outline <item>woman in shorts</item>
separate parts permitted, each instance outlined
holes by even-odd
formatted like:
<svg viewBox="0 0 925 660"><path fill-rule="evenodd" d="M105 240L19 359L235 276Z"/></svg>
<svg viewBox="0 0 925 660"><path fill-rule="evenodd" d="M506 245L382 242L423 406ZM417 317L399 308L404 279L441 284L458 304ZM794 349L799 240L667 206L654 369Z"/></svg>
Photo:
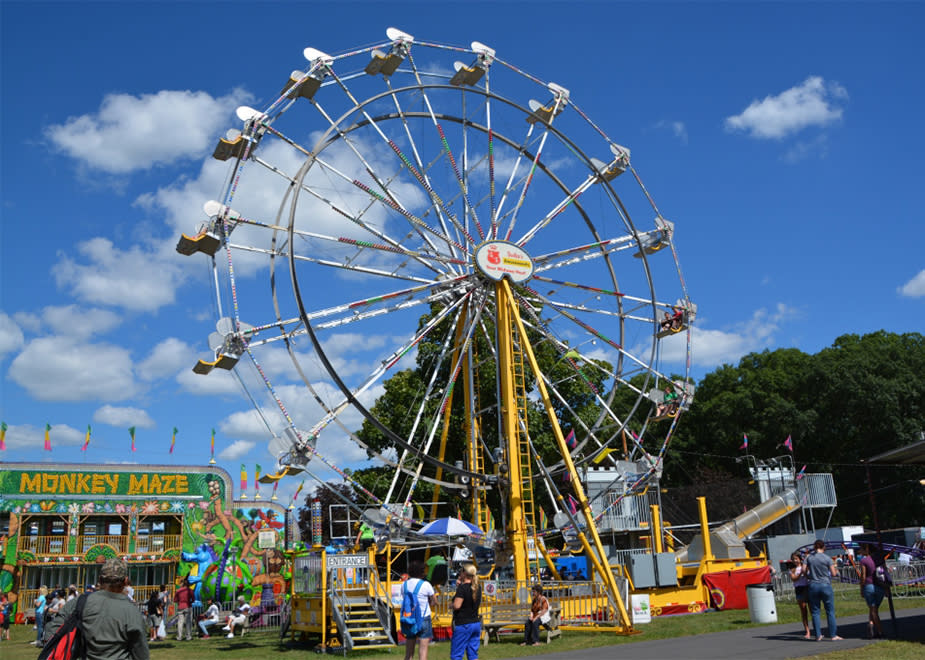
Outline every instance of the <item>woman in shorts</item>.
<svg viewBox="0 0 925 660"><path fill-rule="evenodd" d="M808 583L806 575L806 569L802 555L798 552L794 552L791 557L789 573L794 587L797 602L799 606L805 633L804 637L809 640L811 636L808 619Z"/></svg>
<svg viewBox="0 0 925 660"><path fill-rule="evenodd" d="M860 573L860 583L861 595L869 608L868 629L867 635L868 639L879 638L883 636L881 620L879 614L879 608L886 594L886 590L883 585L877 584L875 580L876 570L878 563L885 563L880 555L875 558L870 545L864 545L860 548L864 554L859 563Z"/></svg>

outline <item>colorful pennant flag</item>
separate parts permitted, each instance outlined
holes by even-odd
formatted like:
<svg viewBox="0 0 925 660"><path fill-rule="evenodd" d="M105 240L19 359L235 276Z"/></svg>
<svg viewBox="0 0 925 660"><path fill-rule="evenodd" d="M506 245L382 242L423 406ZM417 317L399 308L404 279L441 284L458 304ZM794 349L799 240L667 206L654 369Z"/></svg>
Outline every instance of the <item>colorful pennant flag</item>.
<svg viewBox="0 0 925 660"><path fill-rule="evenodd" d="M134 426L128 429L131 439L131 451L134 452L136 451L135 438L136 427Z"/></svg>
<svg viewBox="0 0 925 660"><path fill-rule="evenodd" d="M169 453L172 454L174 450L176 438L178 431L177 427L173 427L170 449L169 448Z"/></svg>
<svg viewBox="0 0 925 660"><path fill-rule="evenodd" d="M248 483L246 467L242 462L240 470L240 485L242 494L241 495L242 498L246 498L247 487Z"/></svg>
<svg viewBox="0 0 925 660"><path fill-rule="evenodd" d="M6 422L0 422L0 451L6 450L6 446L5 439L7 428L8 428Z"/></svg>
<svg viewBox="0 0 925 660"><path fill-rule="evenodd" d="M568 495L568 504L570 512L574 515L577 513L577 501L570 495Z"/></svg>
<svg viewBox="0 0 925 660"><path fill-rule="evenodd" d="M91 425L88 424L84 443L80 451L86 451L89 445L90 440L91 436Z"/></svg>
<svg viewBox="0 0 925 660"><path fill-rule="evenodd" d="M280 479L277 479L274 483L271 498L271 500L275 501L278 499L277 496L277 491Z"/></svg>
<svg viewBox="0 0 925 660"><path fill-rule="evenodd" d="M577 441L575 435L574 429L572 429L566 437L565 442L568 448L572 451L577 445Z"/></svg>
<svg viewBox="0 0 925 660"><path fill-rule="evenodd" d="M214 427L211 431L211 448L210 450L211 454L209 464L215 464L215 456L214 458L215 450L215 431Z"/></svg>
<svg viewBox="0 0 925 660"><path fill-rule="evenodd" d="M790 435L788 435L788 436L784 443L783 443L785 448L792 453L793 453L793 448L792 439Z"/></svg>
<svg viewBox="0 0 925 660"><path fill-rule="evenodd" d="M51 427L50 424L46 424L45 430L44 443L44 451L51 451L50 434Z"/></svg>
<svg viewBox="0 0 925 660"><path fill-rule="evenodd" d="M746 449L747 451L748 445L748 440L747 435L743 433L743 440L742 444L739 449Z"/></svg>
<svg viewBox="0 0 925 660"><path fill-rule="evenodd" d="M808 466L804 465L796 476L795 480L799 480L801 479L805 476L805 472L807 467Z"/></svg>
<svg viewBox="0 0 925 660"><path fill-rule="evenodd" d="M541 507L539 512L540 526L541 530L545 530L549 528L549 522L545 510Z"/></svg>
<svg viewBox="0 0 925 660"><path fill-rule="evenodd" d="M291 499L288 507L290 510L295 508L294 504L297 500L298 497L301 492L304 485L304 479L299 485L297 489L293 495Z"/></svg>
<svg viewBox="0 0 925 660"><path fill-rule="evenodd" d="M255 499L260 498L260 491L259 480L261 471L261 467L259 464L255 464Z"/></svg>

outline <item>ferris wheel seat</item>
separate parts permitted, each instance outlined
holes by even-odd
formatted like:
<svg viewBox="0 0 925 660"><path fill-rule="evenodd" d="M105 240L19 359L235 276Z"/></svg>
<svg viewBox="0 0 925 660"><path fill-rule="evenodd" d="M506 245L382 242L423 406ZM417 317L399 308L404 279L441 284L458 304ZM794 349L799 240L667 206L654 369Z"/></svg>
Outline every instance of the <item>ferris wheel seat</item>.
<svg viewBox="0 0 925 660"><path fill-rule="evenodd" d="M193 237L183 234L179 240L176 247L176 251L181 254L188 256L197 252L201 252L210 256L214 256L221 243L221 240L218 235L207 231L204 231Z"/></svg>
<svg viewBox="0 0 925 660"><path fill-rule="evenodd" d="M600 180L607 181L611 181L615 179L626 170L626 165L622 160L618 159L609 164L605 163L599 159L591 157L591 162L600 176Z"/></svg>
<svg viewBox="0 0 925 660"><path fill-rule="evenodd" d="M239 356L227 353L221 353L214 361L208 361L200 359L193 368L194 373L204 375L210 373L214 368L218 368L226 370L230 370L238 363Z"/></svg>
<svg viewBox="0 0 925 660"><path fill-rule="evenodd" d="M662 338L677 334L687 329L688 325L687 321L685 316L677 326L672 326L668 328L660 330L656 335L658 339Z"/></svg>
<svg viewBox="0 0 925 660"><path fill-rule="evenodd" d="M635 252L633 256L637 258L641 258L643 254L651 255L661 251L668 246L668 242L665 240L657 238L642 247L639 251Z"/></svg>
<svg viewBox="0 0 925 660"><path fill-rule="evenodd" d="M458 61L453 64L456 72L450 80L450 84L456 86L461 86L465 85L472 86L476 85L482 78L486 70L481 66L474 64L471 66L467 66Z"/></svg>
<svg viewBox="0 0 925 660"><path fill-rule="evenodd" d="M404 56L400 51L393 49L390 53L385 53L379 50L372 51L372 58L365 68L365 72L370 75L376 75L380 73L387 77L393 74L404 60Z"/></svg>
<svg viewBox="0 0 925 660"><path fill-rule="evenodd" d="M549 123L551 119L563 110L561 105L556 112L556 106L554 101L545 107L538 101L531 99L528 104L532 113L525 118L528 123L533 124L538 121L545 123Z"/></svg>
<svg viewBox="0 0 925 660"><path fill-rule="evenodd" d="M319 89L323 80L323 76L312 75L300 83L298 82L305 77L305 73L297 70L292 72L288 81L280 93L283 96L311 99Z"/></svg>
<svg viewBox="0 0 925 660"><path fill-rule="evenodd" d="M256 141L246 137L242 134L238 134L234 139L230 140L224 137L220 139L213 152L212 157L220 161L226 161L232 158L242 159L247 151L250 146L251 155L256 147Z"/></svg>

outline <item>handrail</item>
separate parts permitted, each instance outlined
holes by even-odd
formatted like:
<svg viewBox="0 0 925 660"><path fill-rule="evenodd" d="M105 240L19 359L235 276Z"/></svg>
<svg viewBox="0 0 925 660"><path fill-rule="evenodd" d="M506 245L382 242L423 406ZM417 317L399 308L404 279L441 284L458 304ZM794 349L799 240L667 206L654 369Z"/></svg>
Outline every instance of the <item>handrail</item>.
<svg viewBox="0 0 925 660"><path fill-rule="evenodd" d="M55 556L82 555L92 547L100 544L112 546L120 555L129 552L132 537L125 535L86 534L73 537L66 535L31 535L19 536L16 550L30 552L38 556ZM135 538L135 552L142 554L161 554L170 550L178 550L182 548L182 536L178 534L157 534L155 535L140 535ZM71 551L72 539L74 544Z"/></svg>

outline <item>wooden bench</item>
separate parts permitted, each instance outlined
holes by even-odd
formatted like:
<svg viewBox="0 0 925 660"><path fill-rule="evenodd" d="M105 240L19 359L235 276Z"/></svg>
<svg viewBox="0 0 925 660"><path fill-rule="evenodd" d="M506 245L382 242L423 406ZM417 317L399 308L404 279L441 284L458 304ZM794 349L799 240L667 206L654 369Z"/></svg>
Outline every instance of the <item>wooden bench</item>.
<svg viewBox="0 0 925 660"><path fill-rule="evenodd" d="M530 613L530 604L497 604L489 606L488 620L483 620L482 627L484 633L482 642L487 645L492 637L499 643L501 634L523 634L524 627ZM550 602L550 622L540 625L546 632L546 643L549 644L555 638L561 636L560 623L561 608L558 603Z"/></svg>

